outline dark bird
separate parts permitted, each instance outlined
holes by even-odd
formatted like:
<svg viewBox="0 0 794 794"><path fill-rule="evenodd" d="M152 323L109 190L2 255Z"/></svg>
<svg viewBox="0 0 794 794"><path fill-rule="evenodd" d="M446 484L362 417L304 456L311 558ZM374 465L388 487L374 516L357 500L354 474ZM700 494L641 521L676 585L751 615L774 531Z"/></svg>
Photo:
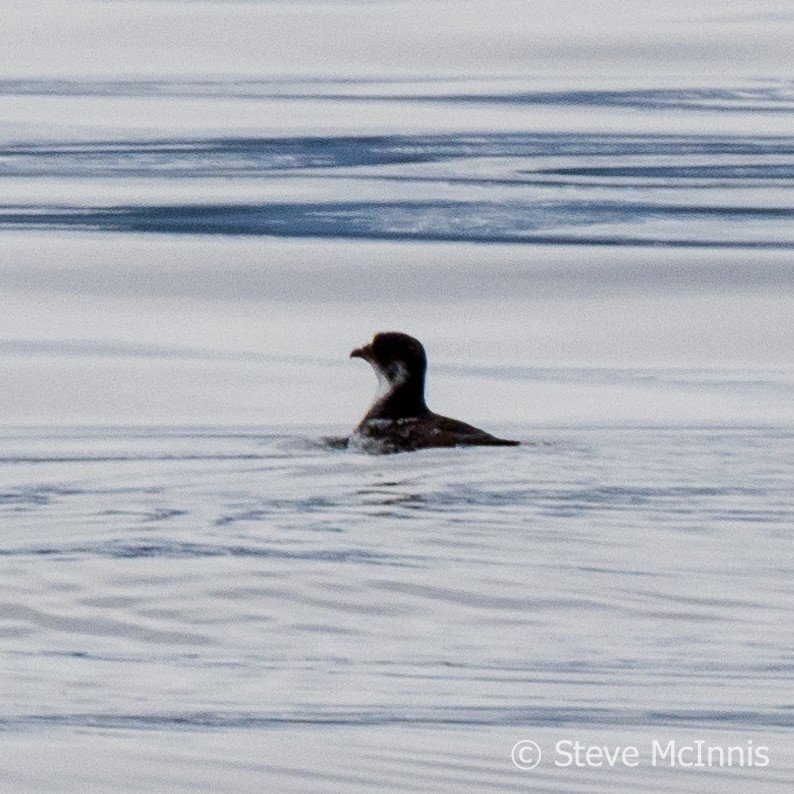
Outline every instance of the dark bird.
<svg viewBox="0 0 794 794"><path fill-rule="evenodd" d="M411 451L426 448L480 445L493 446L515 446L520 442L498 438L463 422L435 414L427 408L424 395L427 360L425 350L418 340L404 333L386 332L376 334L370 343L351 352L350 358L362 358L372 366L378 377L379 389L374 402L348 441L348 446L369 452L388 453Z"/></svg>

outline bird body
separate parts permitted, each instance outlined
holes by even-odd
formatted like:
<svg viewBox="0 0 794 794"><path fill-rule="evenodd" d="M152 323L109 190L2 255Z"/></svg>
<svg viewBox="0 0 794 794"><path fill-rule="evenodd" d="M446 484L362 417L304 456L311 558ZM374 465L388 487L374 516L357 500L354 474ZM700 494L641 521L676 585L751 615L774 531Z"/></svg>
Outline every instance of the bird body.
<svg viewBox="0 0 794 794"><path fill-rule="evenodd" d="M386 453L412 451L423 448L469 446L516 446L519 442L498 438L469 424L434 413L427 407L424 396L427 361L424 349L419 341L403 333L386 332L376 334L371 343L351 352L350 357L361 358L370 363L378 376L379 386L375 401L348 440L348 447L369 452Z"/></svg>

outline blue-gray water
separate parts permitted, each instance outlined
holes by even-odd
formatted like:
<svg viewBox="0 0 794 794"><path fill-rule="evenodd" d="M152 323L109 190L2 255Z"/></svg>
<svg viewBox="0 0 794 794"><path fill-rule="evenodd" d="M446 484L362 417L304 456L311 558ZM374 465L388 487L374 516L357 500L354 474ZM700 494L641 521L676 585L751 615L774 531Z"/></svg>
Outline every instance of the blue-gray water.
<svg viewBox="0 0 794 794"><path fill-rule="evenodd" d="M793 16L774 3L692 3L682 10L658 3L465 2L101 2L11 4L0 32L0 634L0 790L18 792L285 791L789 792L794 784L793 596L794 468L794 87L787 65ZM430 407L526 443L517 448L439 450L380 457L327 448L321 438L349 432L366 409L374 384L367 366L346 357L379 329L412 332L428 347ZM638 763L568 765L557 743L575 741L610 751L636 747ZM510 751L526 739L538 743L544 758L532 771L517 768ZM673 741L676 756L654 757Z"/></svg>
<svg viewBox="0 0 794 794"><path fill-rule="evenodd" d="M53 774L60 790L104 789L213 790L223 778L225 790L356 790L525 789L542 779L544 790L695 790L782 791L791 779L791 534L794 517L794 437L790 429L734 428L524 429L524 447L508 450L442 450L381 457L326 450L312 433L273 433L256 429L19 429L2 433L2 565L5 779L22 789L48 789ZM510 761L510 748L521 739L535 739L552 759L557 740L641 747L643 766L621 770L544 768L522 773ZM769 748L770 767L684 770L650 763L652 741ZM78 756L62 757L71 744Z"/></svg>

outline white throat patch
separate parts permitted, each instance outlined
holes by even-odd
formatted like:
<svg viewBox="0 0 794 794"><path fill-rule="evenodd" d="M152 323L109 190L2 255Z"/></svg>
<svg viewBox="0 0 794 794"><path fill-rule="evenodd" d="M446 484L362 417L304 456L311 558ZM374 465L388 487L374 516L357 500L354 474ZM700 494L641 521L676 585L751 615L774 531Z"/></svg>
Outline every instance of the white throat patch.
<svg viewBox="0 0 794 794"><path fill-rule="evenodd" d="M376 394L374 400L376 402L384 398L408 379L408 371L404 365L398 362L390 366L387 374L379 368L375 368L378 380L378 384Z"/></svg>

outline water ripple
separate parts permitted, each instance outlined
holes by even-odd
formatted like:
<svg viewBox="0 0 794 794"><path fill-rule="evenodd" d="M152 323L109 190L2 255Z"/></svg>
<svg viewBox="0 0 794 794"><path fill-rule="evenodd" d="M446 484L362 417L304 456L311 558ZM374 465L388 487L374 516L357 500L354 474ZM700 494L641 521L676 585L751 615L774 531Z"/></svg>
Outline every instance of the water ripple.
<svg viewBox="0 0 794 794"><path fill-rule="evenodd" d="M794 88L789 80L776 80L770 84L749 84L740 86L624 89L527 90L521 87L511 87L509 80L475 91L467 90L449 91L450 80L429 78L414 81L374 79L217 79L122 79L118 80L6 79L0 81L0 95L23 96L173 97L304 100L339 102L415 102L478 103L537 106L600 107L606 106L654 110L690 110L728 112L794 112Z"/></svg>
<svg viewBox="0 0 794 794"><path fill-rule="evenodd" d="M784 709L731 711L699 710L674 710L668 711L597 708L519 708L460 707L452 709L436 709L416 710L408 713L381 709L322 711L288 714L201 712L120 714L83 713L48 715L32 715L0 720L2 730L26 730L37 727L122 729L145 730L173 728L246 730L283 728L300 725L381 727L398 725L435 727L448 726L494 727L499 726L521 727L618 728L651 728L655 727L746 730L753 729L794 728L794 713Z"/></svg>
<svg viewBox="0 0 794 794"><path fill-rule="evenodd" d="M722 207L600 202L491 203L479 202L397 202L344 202L247 205L221 205L116 206L109 208L68 207L0 208L0 228L34 228L182 234L404 240L548 245L651 246L787 250L794 247L794 209L783 207ZM679 228L662 226L656 234L648 234L649 223L682 220L688 221ZM752 220L776 225L747 229L746 222ZM711 226L711 219L720 219L720 237Z"/></svg>

